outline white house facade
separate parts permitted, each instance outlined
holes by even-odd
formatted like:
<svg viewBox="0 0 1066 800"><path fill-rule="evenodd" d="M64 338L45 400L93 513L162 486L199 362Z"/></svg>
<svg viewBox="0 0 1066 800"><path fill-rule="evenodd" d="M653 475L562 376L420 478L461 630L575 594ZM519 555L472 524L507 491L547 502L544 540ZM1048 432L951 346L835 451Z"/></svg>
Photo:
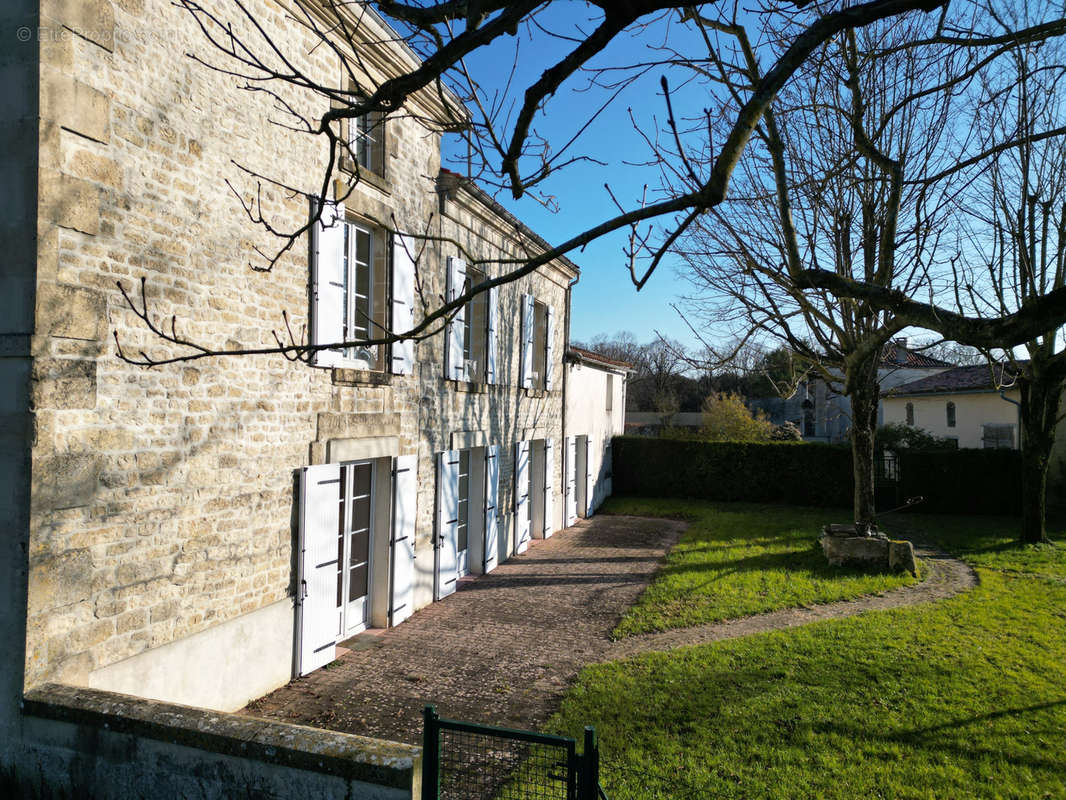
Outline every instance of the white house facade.
<svg viewBox="0 0 1066 800"><path fill-rule="evenodd" d="M567 350L564 369L566 377L565 416L566 434L564 446L566 454L564 485L565 523L570 526L577 518L590 516L612 492L612 437L624 434L626 382L631 370L630 365L572 345Z"/></svg>
<svg viewBox="0 0 1066 800"><path fill-rule="evenodd" d="M1019 390L1014 386L997 386L1002 381L994 381L992 370L987 364L955 368L918 380L899 385L884 393L882 401L886 423L903 424L918 427L934 435L952 440L961 448L1019 448L1018 411ZM1002 370L996 367L997 376L1002 375Z"/></svg>

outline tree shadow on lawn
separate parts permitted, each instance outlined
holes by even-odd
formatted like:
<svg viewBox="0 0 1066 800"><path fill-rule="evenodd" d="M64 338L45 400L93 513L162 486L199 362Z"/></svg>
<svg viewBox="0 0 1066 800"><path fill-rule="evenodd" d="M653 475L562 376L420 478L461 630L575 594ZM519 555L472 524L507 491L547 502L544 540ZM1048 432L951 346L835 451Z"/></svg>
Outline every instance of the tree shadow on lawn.
<svg viewBox="0 0 1066 800"><path fill-rule="evenodd" d="M894 732L872 731L865 727L842 721L837 721L811 726L812 733L830 734L854 741L874 739L880 741L917 747L938 755L949 751L954 757L975 762L985 759L1007 759L1013 766L1024 765L1034 769L1060 772L1066 768L1066 761L1038 757L1017 752L1007 752L1006 746L1015 742L1011 737L995 746L974 746L963 730L972 726L987 727L990 722L1002 720L1020 720L1030 715L1066 708L1066 699L1011 708L959 718L941 724ZM1033 741L1046 740L1048 736L1062 735L1062 721L1050 719L1040 727L1030 719L1025 725L1025 735Z"/></svg>
<svg viewBox="0 0 1066 800"><path fill-rule="evenodd" d="M892 576L900 573L889 569L848 567L830 565L817 542L808 547L775 553L765 553L727 560L693 563L688 560L666 563L659 575L666 577L693 573L711 577L715 581L731 576L750 572L785 573L808 579L830 581L844 578L874 576ZM720 548L710 548L717 553Z"/></svg>
<svg viewBox="0 0 1066 800"><path fill-rule="evenodd" d="M1026 770L1039 771L1038 781L1061 780L1066 766L1062 720L1066 699L988 709L996 702L990 690L984 709L975 697L952 698L948 665L911 662L900 670L881 670L879 664L854 664L837 657L800 652L802 667L787 663L787 652L773 647L762 667L707 668L695 647L687 653L693 664L678 669L679 651L671 656L673 664L659 660L618 662L646 677L642 680L625 679L611 688L611 696L597 716L595 705L607 697L590 697L588 708L579 703L566 711L569 718L596 725L601 735L602 756L609 780L611 763L648 769L652 782L675 780L692 766L696 774L732 775L732 789L770 764L784 777L798 770L811 776L800 795L818 790L818 784L842 781L858 790L865 779L872 790L884 776L904 786L912 772L918 781L934 778L947 764L975 776L1009 770L1004 786L1031 779ZM831 771L820 774L819 763L838 764ZM917 712L928 724L908 725ZM673 765L661 776L655 762ZM843 764L855 777L836 773ZM716 777L701 788L710 792ZM941 786L947 797L955 787ZM759 773L758 779L776 779Z"/></svg>

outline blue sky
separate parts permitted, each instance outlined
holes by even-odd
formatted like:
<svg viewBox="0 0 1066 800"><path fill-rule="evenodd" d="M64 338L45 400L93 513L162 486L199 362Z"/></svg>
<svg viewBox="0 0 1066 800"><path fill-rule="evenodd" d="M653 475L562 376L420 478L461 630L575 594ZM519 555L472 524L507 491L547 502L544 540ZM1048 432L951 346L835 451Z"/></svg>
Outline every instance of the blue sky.
<svg viewBox="0 0 1066 800"><path fill-rule="evenodd" d="M648 159L648 147L633 127L628 108L642 125L651 130L653 118L663 119L665 108L659 82L663 70L655 69L624 91L592 124L573 147L573 154L588 154L607 164L603 166L586 162L573 164L551 177L543 187L555 197L560 209L553 214L533 199L513 200L508 192L499 192L495 198L549 242L557 244L614 215L615 209L604 187L606 182L626 209L638 206L645 182L651 201L661 181L658 169L624 163ZM687 284L678 277L675 265L665 260L639 294L630 280L623 249L628 232L622 231L594 242L584 250L569 254L581 269L581 279L573 294L572 339L585 341L601 333L631 331L641 342L654 339L655 331L693 345L694 338L671 304L687 291ZM537 118L534 128L553 143L564 144L603 101L604 91L581 92L588 79L576 74L549 101L546 114ZM518 71L512 84L512 94L535 81L543 70L573 47L572 43L551 39L538 31L535 50L526 35L520 34ZM468 59L469 71L479 79L487 93L504 89L514 58L514 39L508 38ZM662 22L637 40L624 33L592 63L603 65L653 59L644 42L661 40L668 27ZM571 33L574 21L589 31L594 25L585 22L593 11L581 3L553 3L543 20L554 29ZM675 24L670 26L670 36L676 41L684 32ZM448 165L457 171L465 171L459 163Z"/></svg>

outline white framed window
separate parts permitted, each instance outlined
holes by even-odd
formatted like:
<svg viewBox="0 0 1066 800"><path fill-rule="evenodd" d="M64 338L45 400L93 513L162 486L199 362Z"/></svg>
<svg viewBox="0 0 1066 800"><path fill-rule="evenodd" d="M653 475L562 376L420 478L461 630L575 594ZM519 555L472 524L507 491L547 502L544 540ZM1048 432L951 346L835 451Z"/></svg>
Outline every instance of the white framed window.
<svg viewBox="0 0 1066 800"><path fill-rule="evenodd" d="M445 346L445 376L452 380L490 383L497 383L497 364L498 292L494 287L476 295L457 311L447 326ZM486 274L469 266L460 258L449 258L447 262L446 297L451 302L486 280Z"/></svg>
<svg viewBox="0 0 1066 800"><path fill-rule="evenodd" d="M611 414L613 410L614 378L613 374L607 374L606 379L606 389L605 410L607 414Z"/></svg>
<svg viewBox="0 0 1066 800"><path fill-rule="evenodd" d="M343 341L349 342L379 338L388 331L385 310L387 282L384 277L386 271L383 255L385 249L382 235L376 237L371 228L347 221L344 225L344 282ZM365 347L353 346L342 350L344 360L356 368L377 371L383 369L382 346L376 345Z"/></svg>
<svg viewBox="0 0 1066 800"><path fill-rule="evenodd" d="M386 127L384 115L379 112L368 112L347 120L346 141L348 152L342 160L342 166L351 171L367 171L381 178L385 178L385 139Z"/></svg>
<svg viewBox="0 0 1066 800"><path fill-rule="evenodd" d="M470 527L470 449L459 451L456 532L457 550L459 554L459 576L469 573L467 553L469 549Z"/></svg>
<svg viewBox="0 0 1066 800"><path fill-rule="evenodd" d="M409 341L396 342L389 347L379 344L360 346L357 342L382 338L391 331L404 332L414 326L414 262L404 236L389 237L384 230L348 217L343 204L327 202L312 229L311 266L312 301L311 345L348 345L313 350L312 364L323 367L339 367L369 371L384 371L387 367L395 374L410 374L414 358L414 343Z"/></svg>
<svg viewBox="0 0 1066 800"><path fill-rule="evenodd" d="M538 301L531 295L522 295L522 340L521 387L529 389L552 390L554 383L554 308Z"/></svg>
<svg viewBox="0 0 1066 800"><path fill-rule="evenodd" d="M1006 449L1010 449L1014 448L1014 424L984 424L983 428L982 443L984 448L989 449L1001 448Z"/></svg>
<svg viewBox="0 0 1066 800"><path fill-rule="evenodd" d="M463 337L463 356L465 364L466 381L485 382L485 376L489 340L489 295L485 291L478 294L467 303L464 316ZM465 291L485 281L485 273L472 268L467 268Z"/></svg>

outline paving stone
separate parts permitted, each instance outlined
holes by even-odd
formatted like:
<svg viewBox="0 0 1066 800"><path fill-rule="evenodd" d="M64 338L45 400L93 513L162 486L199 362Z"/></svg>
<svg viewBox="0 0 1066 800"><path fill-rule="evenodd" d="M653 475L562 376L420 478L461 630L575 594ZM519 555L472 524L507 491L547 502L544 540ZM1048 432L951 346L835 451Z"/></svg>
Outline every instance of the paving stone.
<svg viewBox="0 0 1066 800"><path fill-rule="evenodd" d="M493 573L463 583L454 595L419 611L402 624L375 637L358 637L339 660L266 696L244 709L248 714L409 743L421 742L423 706L432 702L443 717L532 729L542 728L582 666L600 660L610 647L609 634L625 611L638 598L685 525L676 521L627 517L601 516L584 520L546 540L535 540L529 551L500 565Z"/></svg>

